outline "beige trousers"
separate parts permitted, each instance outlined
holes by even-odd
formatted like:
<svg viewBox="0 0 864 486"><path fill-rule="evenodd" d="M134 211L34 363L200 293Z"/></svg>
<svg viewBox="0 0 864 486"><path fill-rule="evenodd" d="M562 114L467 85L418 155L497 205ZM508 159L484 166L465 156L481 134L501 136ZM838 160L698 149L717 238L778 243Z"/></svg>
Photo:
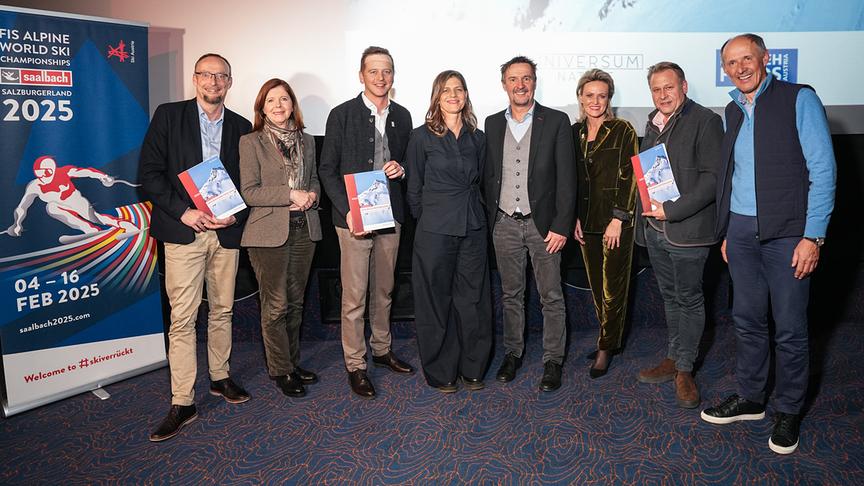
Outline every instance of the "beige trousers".
<svg viewBox="0 0 864 486"><path fill-rule="evenodd" d="M369 318L371 330L370 346L374 356L381 356L389 353L391 344L390 323L390 314L395 275L395 271L401 228L397 222L395 230L388 233L373 233L367 236L358 238L351 235L347 229L336 227L341 253L341 283L342 287L341 330L344 357L347 371L366 369L366 354L364 312L366 308L367 290L369 294Z"/></svg>
<svg viewBox="0 0 864 486"><path fill-rule="evenodd" d="M210 379L214 381L229 377L229 360L232 342L231 327L235 282L239 258L239 249L223 249L214 230L196 234L195 242L186 245L165 243L165 285L171 308L171 322L169 330L169 348L168 355L171 377L172 405L190 405L194 403L194 387L197 371L196 348L196 322L197 312L202 300L203 287L206 281L209 307L207 348Z"/></svg>

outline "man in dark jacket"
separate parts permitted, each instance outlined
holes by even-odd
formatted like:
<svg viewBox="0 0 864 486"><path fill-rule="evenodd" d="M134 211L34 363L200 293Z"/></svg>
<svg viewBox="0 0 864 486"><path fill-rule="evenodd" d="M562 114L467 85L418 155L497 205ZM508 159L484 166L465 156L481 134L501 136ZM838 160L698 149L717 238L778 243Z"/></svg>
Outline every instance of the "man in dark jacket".
<svg viewBox="0 0 864 486"><path fill-rule="evenodd" d="M529 58L518 56L501 65L501 84L509 99L509 108L488 117L485 122L487 141L487 158L484 171L484 188L489 227L492 231L498 269L501 277L505 357L495 377L502 382L512 381L521 365L524 348L524 294L526 283L525 269L530 256L542 306L543 320L544 370L539 389L550 392L560 388L566 340L565 306L560 278L561 253L575 221L576 184L575 151L569 119L563 112L542 106L534 100L536 84L536 64Z"/></svg>
<svg viewBox="0 0 864 486"><path fill-rule="evenodd" d="M702 286L703 271L710 247L714 243L716 174L719 163L719 151L723 133L722 121L719 115L686 97L688 88L684 72L680 66L671 62L662 62L649 67L648 82L656 109L650 114L641 147L642 151L665 142L669 162L675 182L681 195L675 200L651 201L652 208L643 208L638 224L638 241L646 245L664 303L668 334L668 349L666 357L654 368L642 370L637 379L644 383L660 383L674 380L678 407L693 408L699 405L700 397L692 373L705 322L704 296Z"/></svg>
<svg viewBox="0 0 864 486"><path fill-rule="evenodd" d="M332 214L341 250L340 270L342 290L341 328L344 357L350 385L353 392L364 398L374 398L376 392L366 373L365 313L367 290L370 296L369 314L373 363L397 373L409 374L414 372L411 366L397 358L391 349L390 316L394 275L404 211L401 182L406 176L402 165L412 126L410 114L405 108L389 99L394 77L393 60L388 50L380 47L369 47L362 53L359 77L365 90L357 97L334 108L328 117L319 168L319 178L332 204ZM392 211L396 224L395 228L370 232L360 232L353 227L343 175L382 169L388 179Z"/></svg>
<svg viewBox="0 0 864 486"><path fill-rule="evenodd" d="M248 120L225 108L225 97L232 84L230 63L219 54L204 54L196 63L192 81L196 91L196 99L160 105L155 112L141 149L139 175L144 193L153 204L150 234L164 243L165 289L171 305L168 357L171 371L172 405L169 414L150 437L150 441L162 441L175 436L183 426L197 417L193 390L196 374L196 318L205 281L208 293L208 359L211 394L222 396L230 403L241 403L250 399L249 394L229 378L229 360L231 348L231 328L235 281L238 266L240 241L247 210L220 220L197 209L177 175L211 157L218 156L235 185L239 188L239 139L253 128Z"/></svg>

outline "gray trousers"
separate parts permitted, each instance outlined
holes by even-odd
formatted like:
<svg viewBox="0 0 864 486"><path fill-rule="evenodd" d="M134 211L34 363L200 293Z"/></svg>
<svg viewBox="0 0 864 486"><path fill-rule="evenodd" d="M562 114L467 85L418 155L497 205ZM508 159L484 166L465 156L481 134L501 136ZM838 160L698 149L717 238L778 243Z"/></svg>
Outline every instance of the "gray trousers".
<svg viewBox="0 0 864 486"><path fill-rule="evenodd" d="M304 227L290 230L287 242L280 246L272 248L257 247L248 249L249 257L259 283L259 293L261 305L261 326L268 372L271 377L284 376L294 371L299 363L299 332L302 321L305 290L315 250L315 242L310 240L308 229Z"/></svg>
<svg viewBox="0 0 864 486"><path fill-rule="evenodd" d="M649 224L645 233L647 249L664 303L668 333L668 358L675 361L677 371L691 372L698 353L698 348L705 325L705 306L703 290L703 274L706 261L710 251L710 247L680 247L671 245L663 233L656 230Z"/></svg>
<svg viewBox="0 0 864 486"><path fill-rule="evenodd" d="M521 358L524 348L524 332L525 324L524 295L526 284L526 269L528 257L530 257L539 292L544 321L543 328L543 362L563 363L566 340L566 327L565 306L561 284L560 267L561 253L549 254L546 250L546 244L538 231L532 218L514 219L499 211L493 233L493 242L495 249L497 266L501 277L504 337L505 352Z"/></svg>

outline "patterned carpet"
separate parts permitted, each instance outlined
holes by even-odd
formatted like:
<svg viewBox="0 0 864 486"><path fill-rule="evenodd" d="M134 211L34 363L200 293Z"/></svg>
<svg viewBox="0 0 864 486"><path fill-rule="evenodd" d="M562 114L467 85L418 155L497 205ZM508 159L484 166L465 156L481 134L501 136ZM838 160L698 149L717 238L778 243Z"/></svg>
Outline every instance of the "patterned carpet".
<svg viewBox="0 0 864 486"><path fill-rule="evenodd" d="M304 329L303 366L318 372L321 379L303 399L286 399L265 372L255 298L237 303L232 375L252 393L252 401L234 406L207 394L206 370L198 375L197 398L199 418L174 439L160 444L149 443L148 435L168 409L169 374L165 368L107 387L113 398L104 402L87 393L0 421L0 484L603 484L864 484L864 373L862 323L862 283L859 278L846 312L832 325L814 325L811 397L798 450L790 456L779 456L767 448L771 420L715 426L700 421L699 411L676 408L672 384L644 385L634 379L639 369L655 364L665 350L665 327L653 274L648 269L636 278L631 326L624 353L614 358L608 376L590 381L584 356L595 347L596 330L588 292L567 288L570 335L563 387L553 394L537 391L542 370L539 328L539 305L532 295L526 361L513 383L499 384L493 375L503 357L495 355L484 390L443 395L427 387L419 373L406 378L378 368L370 372L380 396L370 402L351 396L342 364L338 328L321 325L314 305L309 308ZM725 284L717 287L710 307L713 318L706 333L704 359L697 376L705 403L715 403L734 390L734 337L726 308ZM394 351L419 365L411 323L396 323ZM199 345L199 370L207 358Z"/></svg>

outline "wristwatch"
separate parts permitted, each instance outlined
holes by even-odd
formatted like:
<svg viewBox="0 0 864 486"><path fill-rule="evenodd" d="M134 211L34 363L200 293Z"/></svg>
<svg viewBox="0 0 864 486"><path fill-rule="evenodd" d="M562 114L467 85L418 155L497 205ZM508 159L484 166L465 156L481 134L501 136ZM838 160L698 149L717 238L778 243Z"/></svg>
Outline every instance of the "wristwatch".
<svg viewBox="0 0 864 486"><path fill-rule="evenodd" d="M804 239L808 240L814 243L817 247L817 248L821 248L825 243L825 238L823 237L809 237L805 236Z"/></svg>

